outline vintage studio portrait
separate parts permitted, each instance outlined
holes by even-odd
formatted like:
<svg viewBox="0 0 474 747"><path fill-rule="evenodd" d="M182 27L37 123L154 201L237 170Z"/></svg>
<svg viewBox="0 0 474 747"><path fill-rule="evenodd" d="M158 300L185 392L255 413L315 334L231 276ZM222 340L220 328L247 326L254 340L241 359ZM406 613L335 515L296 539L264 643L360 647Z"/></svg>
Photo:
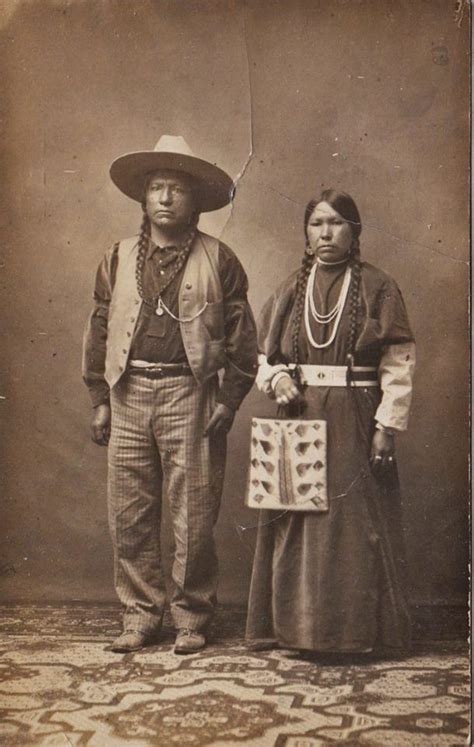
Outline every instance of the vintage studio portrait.
<svg viewBox="0 0 474 747"><path fill-rule="evenodd" d="M469 573L469 389L470 3L462 0L7 0L0 7L2 134L1 245L3 357L0 394L2 433L2 540L0 558L0 743L13 747L322 747L335 744L368 747L452 747L470 744Z"/></svg>

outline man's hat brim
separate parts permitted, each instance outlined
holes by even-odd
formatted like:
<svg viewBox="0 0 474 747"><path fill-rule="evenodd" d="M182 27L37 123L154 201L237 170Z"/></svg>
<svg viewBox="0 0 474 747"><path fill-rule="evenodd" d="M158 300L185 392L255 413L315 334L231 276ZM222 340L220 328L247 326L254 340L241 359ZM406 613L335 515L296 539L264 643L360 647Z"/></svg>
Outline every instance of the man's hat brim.
<svg viewBox="0 0 474 747"><path fill-rule="evenodd" d="M113 162L110 168L110 176L115 185L126 195L132 199L141 202L144 196L144 189L145 179L148 174L164 169L182 172L189 175L195 179L197 183L196 194L199 212L208 212L222 208L230 202L233 196L235 186L231 177L218 167L207 161L196 157L178 153L150 151L142 151L125 154L119 157Z"/></svg>

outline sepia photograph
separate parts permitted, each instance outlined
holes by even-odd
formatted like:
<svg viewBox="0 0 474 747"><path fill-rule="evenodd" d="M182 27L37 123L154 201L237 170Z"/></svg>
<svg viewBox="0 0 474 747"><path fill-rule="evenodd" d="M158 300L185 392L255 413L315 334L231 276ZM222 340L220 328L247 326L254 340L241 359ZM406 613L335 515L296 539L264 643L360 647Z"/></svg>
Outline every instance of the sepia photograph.
<svg viewBox="0 0 474 747"><path fill-rule="evenodd" d="M471 4L466 0L3 0L0 6L1 110L0 262L3 365L0 372L2 511L0 557L0 743L8 747L458 747L472 743L469 631L470 389Z"/></svg>

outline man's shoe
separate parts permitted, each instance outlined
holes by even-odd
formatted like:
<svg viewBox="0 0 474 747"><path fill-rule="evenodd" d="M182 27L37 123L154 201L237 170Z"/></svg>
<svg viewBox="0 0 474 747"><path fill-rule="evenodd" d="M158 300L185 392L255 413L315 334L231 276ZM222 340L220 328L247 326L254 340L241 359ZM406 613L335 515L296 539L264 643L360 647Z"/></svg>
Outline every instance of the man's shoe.
<svg viewBox="0 0 474 747"><path fill-rule="evenodd" d="M174 649L174 654L190 654L195 653L203 649L206 645L206 639L203 634L191 629L179 629L176 639Z"/></svg>
<svg viewBox="0 0 474 747"><path fill-rule="evenodd" d="M127 653L140 650L152 641L153 636L142 631L126 630L108 647L108 650L118 653Z"/></svg>

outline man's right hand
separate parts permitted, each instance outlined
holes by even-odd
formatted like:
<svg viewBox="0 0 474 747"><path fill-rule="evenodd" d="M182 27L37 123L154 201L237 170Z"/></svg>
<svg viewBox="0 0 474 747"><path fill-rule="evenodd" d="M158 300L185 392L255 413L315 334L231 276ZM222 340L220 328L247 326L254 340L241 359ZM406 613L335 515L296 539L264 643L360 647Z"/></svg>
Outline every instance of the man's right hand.
<svg viewBox="0 0 474 747"><path fill-rule="evenodd" d="M93 412L93 416L91 424L91 437L94 442L99 445L104 446L108 444L110 436L110 432L111 412L109 404L103 404L96 407Z"/></svg>

